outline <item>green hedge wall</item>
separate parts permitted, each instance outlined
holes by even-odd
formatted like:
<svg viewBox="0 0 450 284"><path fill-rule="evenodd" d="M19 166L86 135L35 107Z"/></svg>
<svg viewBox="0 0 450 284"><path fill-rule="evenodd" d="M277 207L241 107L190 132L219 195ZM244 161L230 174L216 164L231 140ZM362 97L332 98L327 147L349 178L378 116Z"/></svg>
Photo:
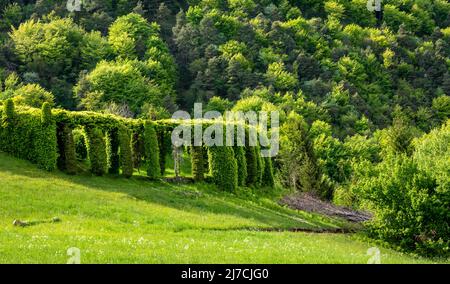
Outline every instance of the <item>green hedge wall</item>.
<svg viewBox="0 0 450 284"><path fill-rule="evenodd" d="M238 174L238 185L240 186L244 186L246 185L247 177L247 164L245 151L245 147L237 146L233 148L234 150L235 158L237 162Z"/></svg>
<svg viewBox="0 0 450 284"><path fill-rule="evenodd" d="M100 176L105 174L107 170L107 158L105 138L101 129L94 127L89 126L85 128L86 136L86 144L88 152L88 156L90 161L91 167L91 172L96 175Z"/></svg>
<svg viewBox="0 0 450 284"><path fill-rule="evenodd" d="M42 107L41 116L41 121L40 125L36 128L35 137L33 140L33 146L36 156L36 162L39 167L48 171L52 171L56 169L57 153L57 145L56 128L56 124L52 116L52 112L50 104L44 103Z"/></svg>
<svg viewBox="0 0 450 284"><path fill-rule="evenodd" d="M238 175L237 162L234 156L234 152L232 147L224 146L213 146L208 148L208 156L209 160L210 172L213 181L218 187L220 189L231 192L236 190L238 185Z"/></svg>
<svg viewBox="0 0 450 284"><path fill-rule="evenodd" d="M57 127L57 135L59 158L58 156L57 164L58 168L62 171L64 171L69 174L76 174L77 170L77 165L76 150L73 133L71 128L67 124L59 123Z"/></svg>
<svg viewBox="0 0 450 284"><path fill-rule="evenodd" d="M119 149L120 149L119 154L120 166L122 169L122 175L127 178L131 177L134 171L133 166L132 152L131 137L130 131L125 127L120 127L118 131Z"/></svg>
<svg viewBox="0 0 450 284"><path fill-rule="evenodd" d="M191 166L192 174L194 181L200 181L204 180L204 175L205 171L204 164L205 166L204 157L204 150L203 146L193 146L190 148L191 160Z"/></svg>
<svg viewBox="0 0 450 284"><path fill-rule="evenodd" d="M148 177L156 179L164 175L165 167L165 157L171 150L170 132L181 123L175 120L165 120L153 122L136 119L126 119L115 116L89 112L73 112L59 109L51 110L50 105L44 104L42 109L28 108L23 106L16 108L10 99L0 104L0 150L22 159L27 159L42 168L51 171L57 167L72 175L77 171L77 160L89 159L91 166L91 172L97 175L102 175L108 172L116 174L122 170L122 174L126 177L131 177L135 168L139 169L144 160ZM237 186L244 186L273 185L273 172L271 161L261 159L258 147L213 147L209 148L197 147L191 149L192 168L194 180L202 180L205 176L206 169L210 169L212 178L219 188L231 191L235 190ZM211 123L207 121L192 121L182 123L192 125L201 122L203 128L208 127Z"/></svg>
<svg viewBox="0 0 450 284"><path fill-rule="evenodd" d="M147 175L150 179L158 179L161 173L159 159L160 152L159 150L158 141L155 128L153 122L146 121L144 125L144 133L145 155Z"/></svg>
<svg viewBox="0 0 450 284"><path fill-rule="evenodd" d="M16 112L14 104L11 100L7 100L4 104L1 113L0 142L0 150L19 158L28 160L38 165L38 167L49 171L56 169L57 151L56 124L52 116L49 104L44 104L42 109L28 109L25 111Z"/></svg>

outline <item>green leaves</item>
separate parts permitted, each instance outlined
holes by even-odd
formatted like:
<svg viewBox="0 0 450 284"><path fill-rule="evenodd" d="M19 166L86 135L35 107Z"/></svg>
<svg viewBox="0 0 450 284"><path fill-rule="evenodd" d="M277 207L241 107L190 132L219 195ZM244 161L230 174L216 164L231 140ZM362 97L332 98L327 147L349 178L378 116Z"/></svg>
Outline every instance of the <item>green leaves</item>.
<svg viewBox="0 0 450 284"><path fill-rule="evenodd" d="M44 104L42 110L34 109L26 112L16 113L13 101L8 99L5 103L1 112L2 123L0 126L0 150L16 157L29 160L34 163L40 168L50 171L56 169L57 149L56 125L51 112L50 104Z"/></svg>
<svg viewBox="0 0 450 284"><path fill-rule="evenodd" d="M298 82L297 78L292 74L286 71L284 63L280 62L274 62L269 65L266 74L267 81L271 84L278 90L282 91L286 91L293 90L297 86Z"/></svg>
<svg viewBox="0 0 450 284"><path fill-rule="evenodd" d="M86 144L88 152L89 160L90 160L91 172L96 175L100 176L104 175L107 171L107 156L105 140L104 134L102 130L97 127L93 126L85 127L86 137Z"/></svg>
<svg viewBox="0 0 450 284"><path fill-rule="evenodd" d="M238 173L237 162L234 156L234 152L232 147L224 146L213 146L208 148L208 156L210 168L210 173L214 182L219 189L232 192L236 191L238 184Z"/></svg>

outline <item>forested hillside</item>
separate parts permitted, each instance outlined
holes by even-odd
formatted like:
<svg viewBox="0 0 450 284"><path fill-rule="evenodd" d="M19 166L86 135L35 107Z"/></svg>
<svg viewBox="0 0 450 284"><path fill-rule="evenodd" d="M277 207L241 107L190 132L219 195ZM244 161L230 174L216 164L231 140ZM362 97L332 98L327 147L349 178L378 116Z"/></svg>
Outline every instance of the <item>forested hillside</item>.
<svg viewBox="0 0 450 284"><path fill-rule="evenodd" d="M281 125L280 154L270 161L274 166L277 185L301 191L306 191L339 204L372 211L376 215L368 227L371 235L409 251L413 250L425 255L447 255L450 250L450 121L450 2L445 0L383 0L383 19L378 22L373 12L367 11L367 0L131 0L60 0L18 1L0 0L0 101L13 100L15 105L41 108L46 101L53 107L76 111L87 110L131 118L156 119L168 118L177 110L192 111L194 103L203 102L206 110L280 111Z"/></svg>

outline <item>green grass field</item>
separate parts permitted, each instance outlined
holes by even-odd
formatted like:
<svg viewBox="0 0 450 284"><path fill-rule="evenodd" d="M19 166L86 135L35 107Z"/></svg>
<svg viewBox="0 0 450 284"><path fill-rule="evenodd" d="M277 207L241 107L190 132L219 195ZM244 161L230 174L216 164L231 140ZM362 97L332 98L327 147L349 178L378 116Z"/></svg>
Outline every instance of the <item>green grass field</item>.
<svg viewBox="0 0 450 284"><path fill-rule="evenodd" d="M313 230L346 226L343 222L303 212L298 212L279 206L269 194L260 197L244 192L235 195L217 192L211 185L176 185L164 183L152 183L138 177L128 180L114 177L68 176L62 173L48 173L37 169L30 163L12 158L0 153L0 263L64 263L68 262L67 249L73 247L81 249L81 263L368 263L367 249L374 245L354 235L289 232L268 232L263 229L279 229L300 228ZM437 260L418 258L381 248L381 263L431 263ZM11 224L16 219L31 222L29 227L16 227ZM61 222L50 222L53 217L61 218Z"/></svg>

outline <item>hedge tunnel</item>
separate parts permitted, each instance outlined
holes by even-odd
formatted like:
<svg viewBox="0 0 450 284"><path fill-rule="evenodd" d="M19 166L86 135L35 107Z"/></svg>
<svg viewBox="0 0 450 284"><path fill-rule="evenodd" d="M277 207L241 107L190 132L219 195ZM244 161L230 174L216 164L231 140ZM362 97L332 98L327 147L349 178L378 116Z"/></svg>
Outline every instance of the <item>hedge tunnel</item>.
<svg viewBox="0 0 450 284"><path fill-rule="evenodd" d="M58 169L69 174L77 174L80 170L80 163L84 162L93 175L114 174L129 178L143 169L148 178L154 180L166 176L166 161L174 151L171 139L171 132L182 123L192 125L201 123L203 130L212 123L209 121L194 121L182 122L174 120L147 121L139 119L129 119L91 112L74 112L58 109L52 110L47 103L40 109L24 107L16 107L10 99L0 104L0 150L13 156L31 161L41 168L50 171ZM188 150L191 172L182 174L196 182L212 180L221 190L233 191L239 186L273 186L273 170L270 158L261 158L259 147L249 146L248 139L243 146L190 146Z"/></svg>

